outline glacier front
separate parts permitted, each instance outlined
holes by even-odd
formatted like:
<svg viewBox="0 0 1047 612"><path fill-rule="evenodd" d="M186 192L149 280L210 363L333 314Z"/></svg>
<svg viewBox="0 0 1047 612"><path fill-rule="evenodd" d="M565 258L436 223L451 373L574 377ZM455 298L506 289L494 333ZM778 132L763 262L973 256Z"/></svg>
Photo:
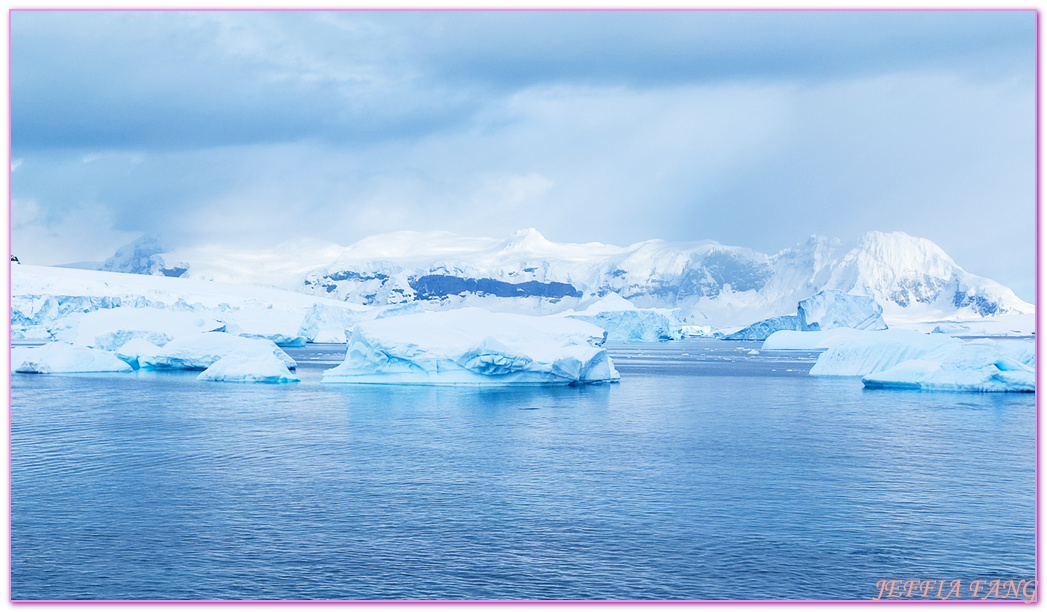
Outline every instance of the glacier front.
<svg viewBox="0 0 1047 612"><path fill-rule="evenodd" d="M492 312L477 308L463 308L449 311L420 313L363 322L354 328L349 340L345 360L341 365L325 372L321 381L325 383L454 385L565 385L619 381L619 375L602 344L607 333L592 324L560 317L542 317Z"/></svg>

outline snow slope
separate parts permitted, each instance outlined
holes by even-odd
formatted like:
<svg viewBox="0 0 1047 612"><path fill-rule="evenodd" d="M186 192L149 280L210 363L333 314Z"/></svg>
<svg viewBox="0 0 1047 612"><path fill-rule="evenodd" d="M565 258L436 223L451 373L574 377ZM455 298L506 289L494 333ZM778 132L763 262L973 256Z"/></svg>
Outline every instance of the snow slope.
<svg viewBox="0 0 1047 612"><path fill-rule="evenodd" d="M539 314L562 312L613 292L642 308L680 308L682 323L736 329L763 319L791 314L798 302L826 289L871 298L884 308L883 318L889 326L917 321L964 319L1033 312L1033 307L996 282L967 273L932 242L900 233L868 232L850 250L835 240L814 236L802 244L769 256L747 248L709 242L673 243L654 239L623 247L599 243L571 244L550 242L534 229L525 229L502 239L460 237L444 232L399 232L366 238L347 247L301 240L254 252L206 247L156 254L158 244L146 240L136 257L113 258L110 268L158 275L179 272L183 277L272 286L326 298L372 305L424 302L429 310L481 305L489 310Z"/></svg>

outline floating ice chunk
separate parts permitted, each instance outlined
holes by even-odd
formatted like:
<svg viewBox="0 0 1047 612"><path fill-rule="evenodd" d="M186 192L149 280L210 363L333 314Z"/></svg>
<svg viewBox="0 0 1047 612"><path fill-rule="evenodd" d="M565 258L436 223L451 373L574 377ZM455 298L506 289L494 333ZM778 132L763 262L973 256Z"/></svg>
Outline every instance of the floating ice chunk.
<svg viewBox="0 0 1047 612"><path fill-rule="evenodd" d="M921 359L905 361L883 371L867 375L862 379L865 386L871 388L895 388L934 391L987 392L1035 392L1035 370L985 347L960 346L951 348L951 353L942 360Z"/></svg>
<svg viewBox="0 0 1047 612"><path fill-rule="evenodd" d="M1035 347L1032 341L982 341L967 342L941 334L926 334L905 330L890 330L878 332L863 332L840 340L820 355L809 373L814 376L864 376L865 386L910 388L928 390L986 391L1033 391L1035 384Z"/></svg>
<svg viewBox="0 0 1047 612"><path fill-rule="evenodd" d="M133 368L107 351L77 346L63 342L52 342L39 347L16 347L11 350L11 371L21 373L66 373L89 372L130 372Z"/></svg>
<svg viewBox="0 0 1047 612"><path fill-rule="evenodd" d="M824 290L798 302L797 313L800 323L799 329L806 331L816 331L840 328L849 328L865 330L886 330L887 326L882 317L883 308L874 299L865 296L848 294L837 290Z"/></svg>
<svg viewBox="0 0 1047 612"><path fill-rule="evenodd" d="M288 369L294 369L297 363L274 343L269 340L258 338L249 338L221 332L211 332L173 340L154 354L142 354L138 356L139 366L148 369L175 369L204 370L223 357L235 352L248 352L259 355L272 354L282 361Z"/></svg>
<svg viewBox="0 0 1047 612"><path fill-rule="evenodd" d="M729 340L765 340L773 333L784 330L797 331L801 330L799 317L796 315L786 315L762 320L731 334L725 336L724 339Z"/></svg>
<svg viewBox="0 0 1047 612"><path fill-rule="evenodd" d="M133 338L125 343L116 350L116 356L135 369L139 369L139 356L144 354L147 355L156 355L161 349L161 347L143 338Z"/></svg>
<svg viewBox="0 0 1047 612"><path fill-rule="evenodd" d="M288 369L284 362L273 353L262 353L239 351L234 351L213 363L198 376L197 380L223 382L260 383L283 383L298 382L299 378Z"/></svg>
<svg viewBox="0 0 1047 612"><path fill-rule="evenodd" d="M829 348L821 354L809 373L814 376L862 376L882 371L908 360L925 359L931 356L944 355L949 349L961 346L963 341L939 334L930 335L906 330L887 330L875 332L854 331L846 336L838 336Z"/></svg>
<svg viewBox="0 0 1047 612"><path fill-rule="evenodd" d="M674 309L654 308L640 309L616 293L611 293L581 311L565 313L567 317L591 323L607 331L607 342L654 342L681 339L683 336L682 326Z"/></svg>
<svg viewBox="0 0 1047 612"><path fill-rule="evenodd" d="M606 332L592 324L556 316L542 317L490 312L476 307L447 311L421 313L360 323L353 330L343 364L324 373L323 383L528 385L533 384L569 384L616 381L620 378L606 351L600 345Z"/></svg>

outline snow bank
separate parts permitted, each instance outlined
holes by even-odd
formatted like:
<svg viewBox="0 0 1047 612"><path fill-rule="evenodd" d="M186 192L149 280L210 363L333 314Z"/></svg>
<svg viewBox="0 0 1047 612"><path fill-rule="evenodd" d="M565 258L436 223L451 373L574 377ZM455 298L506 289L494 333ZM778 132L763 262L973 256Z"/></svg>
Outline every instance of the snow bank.
<svg viewBox="0 0 1047 612"><path fill-rule="evenodd" d="M677 316L677 311L672 309L654 308L640 309L616 293L610 293L581 312L565 312L566 317L591 323L607 331L607 342L654 342L681 339L683 335L682 326Z"/></svg>
<svg viewBox="0 0 1047 612"><path fill-rule="evenodd" d="M290 372L285 363L273 353L260 353L240 351L235 351L214 362L196 378L203 381L257 383L281 383L298 382L299 378Z"/></svg>
<svg viewBox="0 0 1047 612"><path fill-rule="evenodd" d="M16 347L11 349L11 371L21 373L66 373L89 372L132 372L132 367L109 352L96 349L76 346L63 342L52 342L39 347Z"/></svg>
<svg viewBox="0 0 1047 612"><path fill-rule="evenodd" d="M225 356L235 353L258 355L273 354L288 368L293 370L296 366L295 361L291 358L272 341L259 338L249 338L221 332L211 332L173 340L155 353L137 355L140 367L148 369L173 369L204 370Z"/></svg>
<svg viewBox="0 0 1047 612"><path fill-rule="evenodd" d="M417 314L360 323L353 330L343 364L325 372L322 381L328 383L531 385L542 384L570 384L617 381L619 376L605 349L601 347L605 331L589 323L556 316L540 317L490 312L476 307Z"/></svg>

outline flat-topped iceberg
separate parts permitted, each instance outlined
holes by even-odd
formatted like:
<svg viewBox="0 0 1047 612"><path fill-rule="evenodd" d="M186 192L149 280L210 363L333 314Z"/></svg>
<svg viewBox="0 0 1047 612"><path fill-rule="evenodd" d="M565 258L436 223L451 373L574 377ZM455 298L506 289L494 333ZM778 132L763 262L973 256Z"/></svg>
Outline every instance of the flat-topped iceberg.
<svg viewBox="0 0 1047 612"><path fill-rule="evenodd" d="M929 359L908 360L885 370L863 377L863 384L869 388L892 388L931 391L988 392L1035 392L1035 369L1003 355L998 351L986 346L963 345L952 349L952 353L939 360Z"/></svg>
<svg viewBox="0 0 1047 612"><path fill-rule="evenodd" d="M611 293L581 311L565 313L567 317L591 323L607 331L607 342L655 342L682 339L682 325L677 317L677 311L673 309L659 308L639 308L616 293Z"/></svg>
<svg viewBox="0 0 1047 612"><path fill-rule="evenodd" d="M100 372L130 372L133 368L111 353L97 349L82 347L63 342L52 342L38 347L16 347L11 349L11 371L21 373L77 373Z"/></svg>
<svg viewBox="0 0 1047 612"><path fill-rule="evenodd" d="M289 369L295 369L296 362L274 343L268 339L243 337L221 332L210 332L173 340L152 354L144 353L136 356L140 367L147 369L171 369L204 370L222 358L233 353L257 355L273 354Z"/></svg>
<svg viewBox="0 0 1047 612"><path fill-rule="evenodd" d="M252 383L283 383L298 382L299 378L288 369L285 363L272 352L264 353L235 351L214 362L196 378L203 381Z"/></svg>
<svg viewBox="0 0 1047 612"><path fill-rule="evenodd" d="M830 347L821 355L809 373L814 376L863 376L885 370L908 360L944 357L964 344L962 340L939 334L930 335L906 330L886 330L874 332L853 331L844 335L830 336Z"/></svg>
<svg viewBox="0 0 1047 612"><path fill-rule="evenodd" d="M157 346L162 346L175 338L224 329L225 324L213 318L189 311L178 311L148 307L138 308L127 306L120 306L81 313L63 319L64 327L56 329L55 336L60 340L67 340L77 345L97 348L108 351L113 351L135 338L145 340Z"/></svg>
<svg viewBox="0 0 1047 612"><path fill-rule="evenodd" d="M324 383L525 385L574 384L618 381L619 375L602 344L606 332L592 324L558 316L542 317L491 312L477 308L463 308L441 312L430 312L362 322L353 329L343 364L325 372L322 379Z"/></svg>
<svg viewBox="0 0 1047 612"><path fill-rule="evenodd" d="M945 391L999 392L1004 391L1031 392L1035 390L1035 349L1032 341L1000 341L982 340L969 342L940 334L924 334L907 330L889 330L874 332L857 331L828 338L829 347L821 354L809 373L813 376L862 376L864 385L871 388L896 388Z"/></svg>

